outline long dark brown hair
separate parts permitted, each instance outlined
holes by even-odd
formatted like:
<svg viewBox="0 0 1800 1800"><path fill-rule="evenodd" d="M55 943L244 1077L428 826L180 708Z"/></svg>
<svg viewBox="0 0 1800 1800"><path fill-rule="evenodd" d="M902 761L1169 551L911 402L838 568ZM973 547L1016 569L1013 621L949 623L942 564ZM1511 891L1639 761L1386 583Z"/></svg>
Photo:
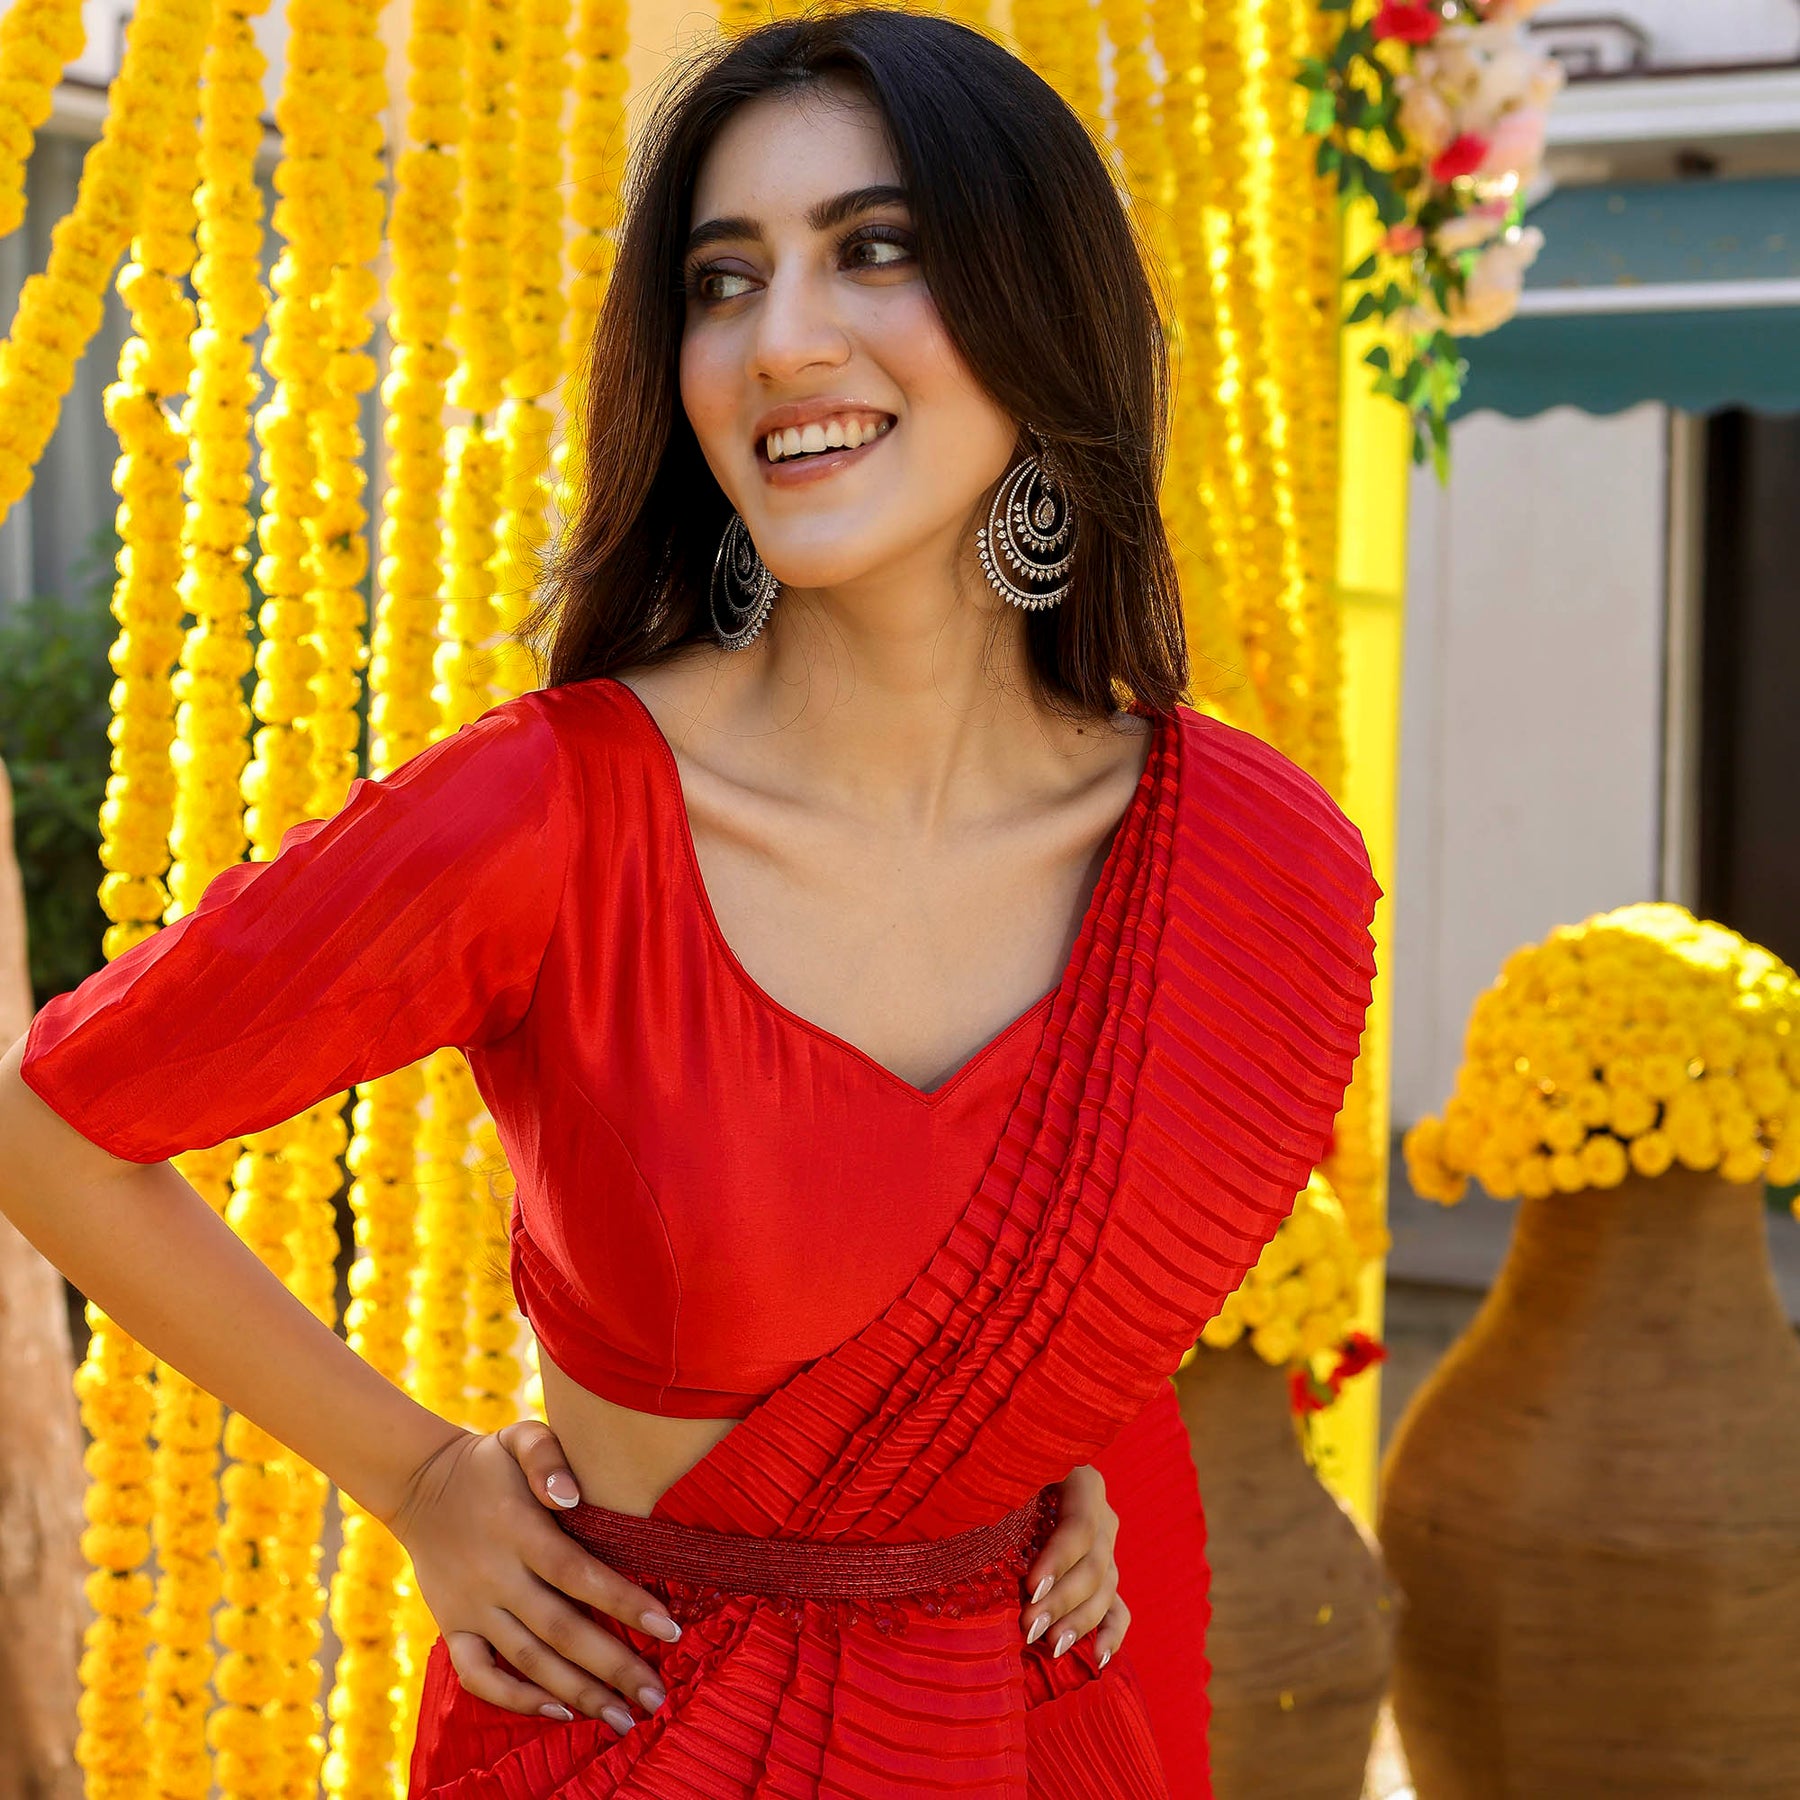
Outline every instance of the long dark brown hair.
<svg viewBox="0 0 1800 1800"><path fill-rule="evenodd" d="M1176 570L1157 505L1170 408L1169 361L1149 256L1097 147L1071 107L1024 63L978 31L945 18L864 6L788 18L706 46L672 73L631 159L618 252L588 357L574 426L582 475L572 512L547 562L545 585L520 629L552 687L663 659L711 632L708 584L731 505L708 468L679 398L679 355L686 310L682 268L697 172L719 127L745 101L836 79L863 93L884 117L911 209L921 270L951 343L997 406L1043 433L1078 512L1072 587L1060 606L1026 615L1030 666L1041 696L1060 709L1106 717L1124 700L1160 715L1185 696L1188 675Z"/></svg>

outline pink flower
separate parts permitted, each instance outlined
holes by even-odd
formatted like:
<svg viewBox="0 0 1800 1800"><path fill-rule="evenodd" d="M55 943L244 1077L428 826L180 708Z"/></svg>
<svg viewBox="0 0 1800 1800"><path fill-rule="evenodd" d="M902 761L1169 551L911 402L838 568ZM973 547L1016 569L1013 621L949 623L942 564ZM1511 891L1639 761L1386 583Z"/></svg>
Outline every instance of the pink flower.
<svg viewBox="0 0 1800 1800"><path fill-rule="evenodd" d="M1409 253L1421 247L1424 241L1423 229L1417 223L1404 223L1390 228L1382 238L1380 247L1385 252L1395 254Z"/></svg>
<svg viewBox="0 0 1800 1800"><path fill-rule="evenodd" d="M1479 204L1439 225L1433 234L1434 247L1443 255L1452 255L1484 245L1501 232L1511 208L1510 200L1503 199Z"/></svg>
<svg viewBox="0 0 1800 1800"><path fill-rule="evenodd" d="M1415 45L1427 44L1436 37L1443 24L1442 16L1435 7L1420 0L1383 0L1373 22L1374 36L1382 40L1396 40Z"/></svg>
<svg viewBox="0 0 1800 1800"><path fill-rule="evenodd" d="M1441 184L1447 184L1459 178L1469 176L1481 169L1489 151L1489 140L1473 133L1463 132L1432 160L1429 171L1432 181Z"/></svg>
<svg viewBox="0 0 1800 1800"><path fill-rule="evenodd" d="M1547 126L1547 113L1541 108L1518 108L1504 114L1494 127L1479 167L1481 174L1496 177L1512 173L1526 180L1536 172L1542 160Z"/></svg>

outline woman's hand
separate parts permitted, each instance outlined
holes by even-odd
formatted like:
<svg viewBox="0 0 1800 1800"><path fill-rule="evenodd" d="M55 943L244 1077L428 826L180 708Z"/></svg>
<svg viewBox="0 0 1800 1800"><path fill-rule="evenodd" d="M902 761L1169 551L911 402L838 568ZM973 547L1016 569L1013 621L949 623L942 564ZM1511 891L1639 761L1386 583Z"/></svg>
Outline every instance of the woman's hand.
<svg viewBox="0 0 1800 1800"><path fill-rule="evenodd" d="M1060 1486L1060 1515L1058 1524L1026 1574L1034 1595L1022 1618L1028 1645L1054 1627L1053 1654L1060 1657L1088 1631L1098 1629L1094 1646L1102 1668L1121 1644L1130 1623L1130 1611L1118 1596L1118 1578L1113 1556L1119 1518L1106 1501L1104 1481L1097 1468L1077 1466Z"/></svg>
<svg viewBox="0 0 1800 1800"><path fill-rule="evenodd" d="M487 1436L461 1431L417 1470L389 1526L411 1554L421 1594L444 1636L451 1661L465 1690L508 1710L569 1720L578 1714L603 1719L623 1736L636 1722L630 1703L654 1713L666 1698L653 1669L572 1602L579 1601L653 1636L673 1642L681 1633L658 1600L601 1563L554 1523L534 1493L558 1500L543 1478L558 1469L572 1497L573 1483L552 1433L529 1419ZM495 1652L521 1673L516 1676L497 1666ZM527 1477L528 1459L539 1465L535 1482ZM543 1467L547 1439L554 1463Z"/></svg>

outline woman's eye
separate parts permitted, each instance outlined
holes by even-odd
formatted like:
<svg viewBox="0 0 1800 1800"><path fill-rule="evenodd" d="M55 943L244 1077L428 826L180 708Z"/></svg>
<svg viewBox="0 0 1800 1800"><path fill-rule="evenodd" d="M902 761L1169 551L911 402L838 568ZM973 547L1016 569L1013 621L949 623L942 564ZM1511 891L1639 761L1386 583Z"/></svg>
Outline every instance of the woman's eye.
<svg viewBox="0 0 1800 1800"><path fill-rule="evenodd" d="M704 266L691 271L686 284L689 295L702 301L718 301L738 297L736 292L717 292L708 285L715 282L744 281L750 279L738 272L718 268Z"/></svg>
<svg viewBox="0 0 1800 1800"><path fill-rule="evenodd" d="M845 246L846 253L855 261L863 250L895 252L861 259L861 267L884 266L907 260L911 257L910 235L893 227L876 226L850 239Z"/></svg>

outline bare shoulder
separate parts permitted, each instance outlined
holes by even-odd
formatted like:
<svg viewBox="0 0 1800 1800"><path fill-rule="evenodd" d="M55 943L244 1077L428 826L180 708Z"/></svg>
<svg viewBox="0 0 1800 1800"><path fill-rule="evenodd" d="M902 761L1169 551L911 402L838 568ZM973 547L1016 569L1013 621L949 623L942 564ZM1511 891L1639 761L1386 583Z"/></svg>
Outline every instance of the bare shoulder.
<svg viewBox="0 0 1800 1800"><path fill-rule="evenodd" d="M721 647L701 639L678 647L672 654L651 664L631 664L612 671L614 679L631 690L651 713L667 739L678 748L686 748L695 728L719 712L720 706L733 695L737 674Z"/></svg>

